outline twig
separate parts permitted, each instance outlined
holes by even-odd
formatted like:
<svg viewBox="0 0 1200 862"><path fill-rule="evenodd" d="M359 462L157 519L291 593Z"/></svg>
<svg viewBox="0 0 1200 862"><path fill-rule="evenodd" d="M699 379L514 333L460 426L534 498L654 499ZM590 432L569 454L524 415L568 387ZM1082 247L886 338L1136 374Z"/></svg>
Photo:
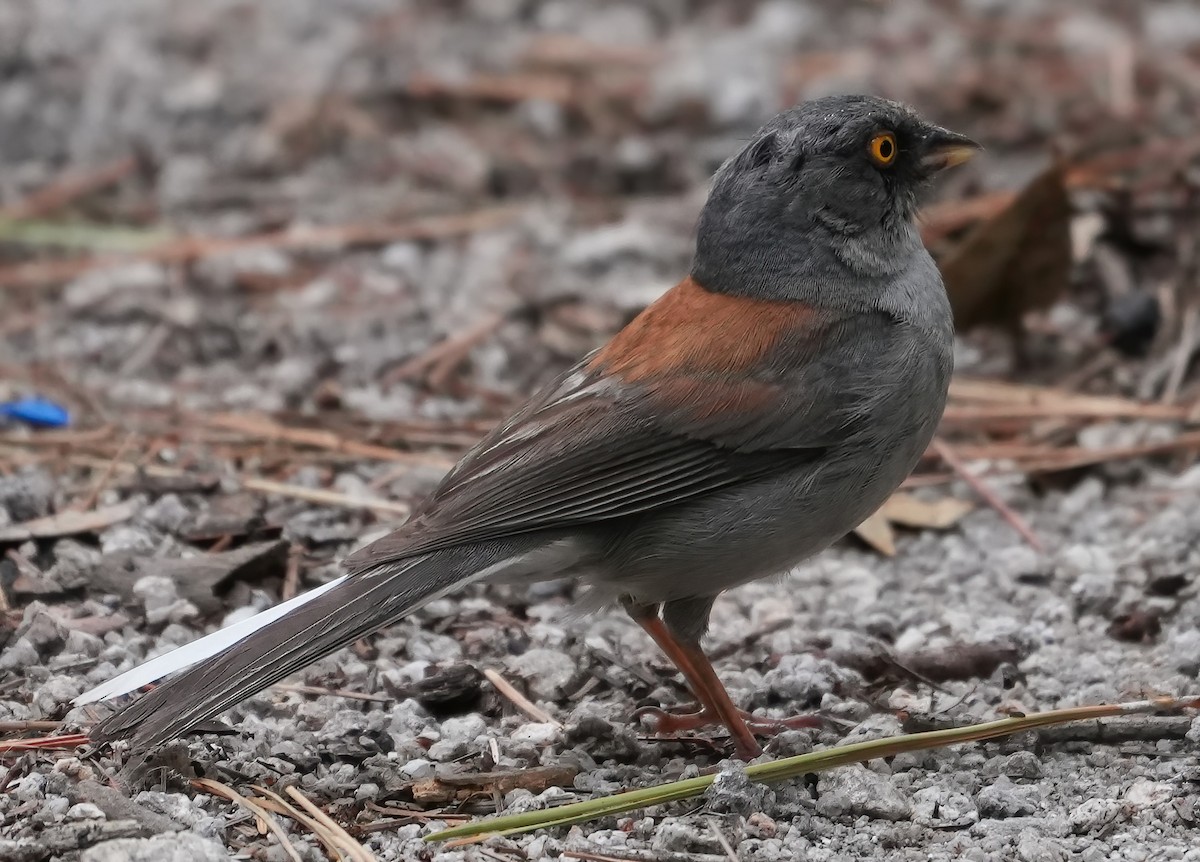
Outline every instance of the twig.
<svg viewBox="0 0 1200 862"><path fill-rule="evenodd" d="M275 684L271 688L276 691L287 692L318 696L333 696L347 699L371 702L392 702L395 698L385 695L360 692L344 689L334 689L317 686L294 684Z"/></svg>
<svg viewBox="0 0 1200 862"><path fill-rule="evenodd" d="M372 492L379 493L392 482L397 479L406 474L411 468L406 465L396 465L385 470L378 476L373 479L367 484L367 488Z"/></svg>
<svg viewBox="0 0 1200 862"><path fill-rule="evenodd" d="M564 726L548 713L530 701L496 671L489 668L482 671L485 678L505 697L522 712L538 722L550 724L560 729Z"/></svg>
<svg viewBox="0 0 1200 862"><path fill-rule="evenodd" d="M1193 305L1187 309L1184 315L1178 344L1174 353L1173 361L1160 400L1165 404L1173 404L1176 400L1189 364L1196 350L1196 333L1197 325L1200 321L1200 307Z"/></svg>
<svg viewBox="0 0 1200 862"><path fill-rule="evenodd" d="M945 463L967 483L985 502L993 508L1038 552L1044 552L1044 545L1023 519L1001 499L961 461L952 448L938 437L932 441L932 446Z"/></svg>
<svg viewBox="0 0 1200 862"><path fill-rule="evenodd" d="M85 497L73 504L72 508L78 511L87 511L93 508L114 474L116 466L135 438L135 434L130 432L123 439L109 462L96 479L91 489Z"/></svg>
<svg viewBox="0 0 1200 862"><path fill-rule="evenodd" d="M579 849L563 850L562 857L583 860L587 862L724 862L726 857L709 854L699 854L675 852L626 850L618 855Z"/></svg>
<svg viewBox="0 0 1200 862"><path fill-rule="evenodd" d="M470 815L457 813L452 813L436 809L432 810L414 808L410 809L383 805L374 802L368 801L367 808L375 812L395 817L407 818L421 822L427 822L433 820L441 820L446 822L470 820Z"/></svg>
<svg viewBox="0 0 1200 862"><path fill-rule="evenodd" d="M351 836L337 823L324 812L314 803L306 797L294 786L288 786L285 791L294 800L311 816L342 841L353 858L359 862L377 862L376 857Z"/></svg>
<svg viewBox="0 0 1200 862"><path fill-rule="evenodd" d="M567 849L561 855L565 858L571 858L581 860L584 862L630 862L630 857L626 856L620 857L583 850L573 850Z"/></svg>
<svg viewBox="0 0 1200 862"><path fill-rule="evenodd" d="M261 832L268 830L276 836L284 850L294 862L302 862L302 858L275 817L260 805L237 792L233 788L212 779L195 779L191 781L193 787L204 790L211 794L228 800L245 808L255 816Z"/></svg>
<svg viewBox="0 0 1200 862"><path fill-rule="evenodd" d="M0 323L0 336L11 336L34 327L44 318L45 314L41 310L21 313L9 312Z"/></svg>
<svg viewBox="0 0 1200 862"><path fill-rule="evenodd" d="M414 378L428 371L430 386L435 389L442 388L451 373L473 347L489 335L504 322L507 316L495 311L462 332L449 336L422 353L405 361L384 377L385 386Z"/></svg>
<svg viewBox="0 0 1200 862"><path fill-rule="evenodd" d="M1163 167L1171 174L1192 160L1200 150L1200 134L1187 137L1164 137L1118 150L1104 152L1089 160L1072 165L1067 176L1067 186L1073 188L1110 188L1112 177L1148 164Z"/></svg>
<svg viewBox="0 0 1200 862"><path fill-rule="evenodd" d="M294 787L289 787L285 790L302 805L304 812L272 791L259 785L253 785L253 789L268 798L261 804L266 808L286 815L308 827L324 846L340 860L347 858L361 862L377 862L374 855L342 829Z"/></svg>
<svg viewBox="0 0 1200 862"><path fill-rule="evenodd" d="M71 749L88 744L90 740L86 734L79 733L17 740L0 741L0 753L12 751L51 750Z"/></svg>
<svg viewBox="0 0 1200 862"><path fill-rule="evenodd" d="M242 487L249 490L307 501L319 504L355 509L367 509L372 511L405 516L409 515L410 507L404 503L375 499L363 499L325 489L315 489L251 477L247 477L240 480Z"/></svg>
<svg viewBox="0 0 1200 862"><path fill-rule="evenodd" d="M730 862L740 862L739 857L723 833L715 819L710 816L708 823L710 830L717 841L724 851Z"/></svg>
<svg viewBox="0 0 1200 862"><path fill-rule="evenodd" d="M35 436L31 437L12 435L0 435L0 442L32 447L50 447L63 446L72 447L108 441L116 429L106 425L98 428L82 430L48 430L40 432Z"/></svg>
<svg viewBox="0 0 1200 862"><path fill-rule="evenodd" d="M308 828L327 850L341 862L347 857L343 850L350 852L348 848L342 847L337 835L329 830L323 823L300 810L274 792L260 785L252 785L252 789L263 795L265 799L259 803L263 808L287 816Z"/></svg>
<svg viewBox="0 0 1200 862"><path fill-rule="evenodd" d="M1035 405L999 404L949 404L943 413L943 422L956 425L980 424L992 421L1003 421L1007 423L1024 422L1048 419L1135 419L1169 421L1182 421L1188 418L1190 410L1187 406L1176 406L1168 404L1146 404L1134 401L1122 403L1103 404L1073 403L1068 399L1056 404ZM1110 399L1116 403L1120 399Z"/></svg>
<svg viewBox="0 0 1200 862"><path fill-rule="evenodd" d="M171 240L139 253L127 256L102 256L62 261L41 261L0 268L0 287L34 287L60 283L91 271L139 260L170 264L188 263L196 259L266 247L284 250L339 249L355 246L379 245L404 240L434 240L495 228L512 221L521 210L510 206L492 208L457 215L429 216L395 224L358 224L298 228L244 237L187 237Z"/></svg>
<svg viewBox="0 0 1200 862"><path fill-rule="evenodd" d="M20 720L16 721L0 721L0 733L29 732L51 732L61 727L63 721L49 720Z"/></svg>
<svg viewBox="0 0 1200 862"><path fill-rule="evenodd" d="M1078 390L1090 381L1109 371L1120 364L1120 355L1113 351L1105 351L1095 355L1092 359L1072 371L1059 380L1056 385L1061 391L1072 392Z"/></svg>
<svg viewBox="0 0 1200 862"><path fill-rule="evenodd" d="M289 427L265 417L239 414L217 414L195 417L197 421L212 427L235 431L265 440L280 440L299 445L383 461L394 461L415 465L452 466L452 462L434 455L405 452L391 448L349 440L327 431Z"/></svg>
<svg viewBox="0 0 1200 862"><path fill-rule="evenodd" d="M404 89L407 96L420 99L453 98L498 103L518 103L533 99L567 105L573 98L575 89L572 80L562 75L517 73L513 74L477 74L464 81L448 81L425 75L417 75L411 78Z"/></svg>
<svg viewBox="0 0 1200 862"><path fill-rule="evenodd" d="M298 594L300 572L304 549L302 545L294 542L289 548L285 573L281 589L281 600L286 602Z"/></svg>
<svg viewBox="0 0 1200 862"><path fill-rule="evenodd" d="M37 218L63 208L74 201L114 185L135 171L137 164L135 157L127 156L89 171L64 175L24 199L0 210L0 220L16 220Z"/></svg>
<svg viewBox="0 0 1200 862"><path fill-rule="evenodd" d="M363 499L325 489L315 489L253 477L239 477L238 481L244 490L302 500L314 503L353 509L363 509L402 516L408 516L410 507L402 503L376 499ZM119 461L113 469L128 475L143 472L149 475L168 478L180 478L190 475L184 470L155 465L138 466ZM104 468L109 462L87 456L68 456L69 461L89 466Z"/></svg>
<svg viewBox="0 0 1200 862"><path fill-rule="evenodd" d="M162 322L128 354L118 371L118 377L123 379L133 377L154 358L172 334L173 330L172 326L166 322Z"/></svg>
<svg viewBox="0 0 1200 862"><path fill-rule="evenodd" d="M554 33L534 37L523 51L520 59L523 65L557 67L572 69L599 67L607 72L612 68L648 67L654 64L660 55L657 51L643 47L600 43L582 37L561 33Z"/></svg>
<svg viewBox="0 0 1200 862"><path fill-rule="evenodd" d="M1127 446L1092 449L1081 447L1066 447L1058 449L1051 447L1037 447L1037 451L1028 451L1018 462L1019 468L1027 473L1062 471L1115 461L1194 450L1200 450L1200 432L1190 432L1178 436L1172 440L1150 442Z"/></svg>
<svg viewBox="0 0 1200 862"><path fill-rule="evenodd" d="M1103 396L1080 394L1063 387L1046 387L992 380L957 378L952 381L949 391L953 409L966 412L969 408L980 409L979 405L962 402L975 402L1006 407L1010 412L1006 415L1032 419L1073 417L1106 419L1125 418L1175 420L1186 419L1190 412L1185 405L1164 405L1115 396Z"/></svg>

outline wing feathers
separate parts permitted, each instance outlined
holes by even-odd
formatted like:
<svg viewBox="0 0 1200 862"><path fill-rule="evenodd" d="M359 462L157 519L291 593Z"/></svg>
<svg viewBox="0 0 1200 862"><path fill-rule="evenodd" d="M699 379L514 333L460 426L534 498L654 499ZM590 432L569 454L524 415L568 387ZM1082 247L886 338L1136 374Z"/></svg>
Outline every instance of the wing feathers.
<svg viewBox="0 0 1200 862"><path fill-rule="evenodd" d="M487 566L495 561L484 555L466 551L455 554L437 554L412 560L403 571L347 577L303 597L308 601L254 631L212 658L169 680L91 730L90 737L95 742L130 737L135 747L144 748L161 744L300 669L402 617L441 594L486 574ZM503 549L497 548L492 556L503 556Z"/></svg>
<svg viewBox="0 0 1200 862"><path fill-rule="evenodd" d="M142 664L78 696L71 702L76 706L105 700L131 692L213 656L248 637L256 631L296 609L317 599L325 593L338 587L347 577L343 576L240 622L226 627L198 640L179 647Z"/></svg>

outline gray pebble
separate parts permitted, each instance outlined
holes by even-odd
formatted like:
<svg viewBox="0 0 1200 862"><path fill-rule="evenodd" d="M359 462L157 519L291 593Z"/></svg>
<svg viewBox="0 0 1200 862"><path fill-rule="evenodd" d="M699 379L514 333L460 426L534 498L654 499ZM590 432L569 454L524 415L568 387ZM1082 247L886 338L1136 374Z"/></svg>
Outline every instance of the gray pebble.
<svg viewBox="0 0 1200 862"><path fill-rule="evenodd" d="M0 658L0 667L20 667L12 662L5 662L7 652L13 645L24 642L33 649L36 655L47 657L56 653L62 648L68 633L62 622L41 603L34 601L26 607L20 624L14 634L14 644L10 644Z"/></svg>
<svg viewBox="0 0 1200 862"><path fill-rule="evenodd" d="M581 672L576 660L564 652L548 649L533 649L513 658L511 665L512 671L523 679L528 687L529 694L534 700L556 701L561 699L575 687L575 681Z"/></svg>
<svg viewBox="0 0 1200 862"><path fill-rule="evenodd" d="M114 554L120 552L131 552L144 556L153 556L160 540L153 532L144 527L133 524L121 524L102 531L100 535L101 550L105 554Z"/></svg>
<svg viewBox="0 0 1200 862"><path fill-rule="evenodd" d="M915 792L912 819L919 825L936 828L943 828L968 826L978 821L979 813L973 800L964 794L941 786L930 786Z"/></svg>
<svg viewBox="0 0 1200 862"><path fill-rule="evenodd" d="M0 476L0 509L4 510L11 522L19 523L47 515L52 510L55 482L49 474L39 469L24 469L12 475Z"/></svg>
<svg viewBox="0 0 1200 862"><path fill-rule="evenodd" d="M38 801L43 797L47 780L46 776L39 773L32 773L17 780L14 786L8 791L11 796L19 801L28 803Z"/></svg>
<svg viewBox="0 0 1200 862"><path fill-rule="evenodd" d="M64 819L71 806L69 799L61 796L55 796L42 799L36 812L33 816L34 821L43 824L48 824L58 822Z"/></svg>
<svg viewBox="0 0 1200 862"><path fill-rule="evenodd" d="M1068 816L1068 821L1072 831L1078 834L1085 834L1102 830L1120 815L1122 806L1119 800L1104 798L1092 798L1086 800L1071 810Z"/></svg>
<svg viewBox="0 0 1200 862"><path fill-rule="evenodd" d="M228 862L232 858L224 844L187 832L144 839L121 839L103 842L87 849L80 855L80 862Z"/></svg>
<svg viewBox="0 0 1200 862"><path fill-rule="evenodd" d="M536 795L527 789L518 788L508 792L504 798L503 813L507 815L519 814L542 809L546 806Z"/></svg>
<svg viewBox="0 0 1200 862"><path fill-rule="evenodd" d="M1172 785L1165 782L1152 781L1144 778L1139 778L1133 782L1124 794L1124 800L1133 810L1153 809L1170 801L1174 795Z"/></svg>
<svg viewBox="0 0 1200 862"><path fill-rule="evenodd" d="M913 806L908 796L902 793L886 778L860 765L853 765L822 773L818 785L818 796L816 807L817 812L830 818L866 816L875 819L890 821L908 820L913 812Z"/></svg>
<svg viewBox="0 0 1200 862"><path fill-rule="evenodd" d="M550 745L560 739L562 735L562 731L559 725L545 722L531 722L518 727L509 737L516 742L523 742L535 747L542 747Z"/></svg>
<svg viewBox="0 0 1200 862"><path fill-rule="evenodd" d="M713 854L723 852L719 842L709 829L698 829L690 821L674 818L668 818L659 823L651 842L652 848L657 851L669 853L708 853Z"/></svg>
<svg viewBox="0 0 1200 862"><path fill-rule="evenodd" d="M202 806L200 797L193 798L181 793L167 793L159 791L144 791L137 794L134 801L139 805L164 816L181 825L208 835L207 829L202 828L214 822L214 817Z"/></svg>
<svg viewBox="0 0 1200 862"><path fill-rule="evenodd" d="M137 515L140 520L164 532L176 532L193 517L191 510L174 494L166 494L144 507Z"/></svg>
<svg viewBox="0 0 1200 862"><path fill-rule="evenodd" d="M1175 631L1170 634L1167 641L1168 653L1176 669L1185 674L1192 677L1200 677L1200 630L1191 628Z"/></svg>
<svg viewBox="0 0 1200 862"><path fill-rule="evenodd" d="M65 819L70 820L95 820L106 819L106 815L99 807L92 803L83 802L71 806L65 815Z"/></svg>
<svg viewBox="0 0 1200 862"><path fill-rule="evenodd" d="M51 676L43 682L34 696L33 705L43 716L49 716L58 713L63 706L67 704L84 690L86 684L77 676Z"/></svg>
<svg viewBox="0 0 1200 862"><path fill-rule="evenodd" d="M751 781L747 776L744 763L728 760L721 763L713 783L705 792L704 797L713 813L731 813L744 816L763 811L767 806L771 792L766 785Z"/></svg>
<svg viewBox="0 0 1200 862"><path fill-rule="evenodd" d="M1008 756L1005 760L1003 766L1003 774L1011 778L1036 779L1042 774L1042 766L1037 756L1030 751L1018 751Z"/></svg>
<svg viewBox="0 0 1200 862"><path fill-rule="evenodd" d="M425 759L414 759L408 761L399 768L401 772L408 780L418 780L434 776L435 771L433 762Z"/></svg>
<svg viewBox="0 0 1200 862"><path fill-rule="evenodd" d="M801 703L819 703L822 696L833 690L842 671L830 661L819 659L807 653L785 656L778 666L764 674L764 689L768 689L789 701Z"/></svg>
<svg viewBox="0 0 1200 862"><path fill-rule="evenodd" d="M1021 862L1067 862L1071 855L1069 851L1058 841L1037 834L1031 831L1027 831L1020 836L1017 843L1016 853L1017 859Z"/></svg>
<svg viewBox="0 0 1200 862"><path fill-rule="evenodd" d="M1031 815L1037 810L1036 791L1032 788L1015 785L1008 776L1002 775L983 787L976 795L975 800L981 816L991 818L1007 818Z"/></svg>

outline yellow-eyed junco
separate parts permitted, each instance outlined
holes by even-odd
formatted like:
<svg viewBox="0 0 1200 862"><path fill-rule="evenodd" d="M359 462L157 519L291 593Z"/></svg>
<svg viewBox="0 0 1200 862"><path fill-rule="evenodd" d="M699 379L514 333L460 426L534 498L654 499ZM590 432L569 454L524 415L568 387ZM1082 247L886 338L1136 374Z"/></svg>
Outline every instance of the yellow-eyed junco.
<svg viewBox="0 0 1200 862"><path fill-rule="evenodd" d="M620 602L677 665L701 705L691 716L658 714L660 730L723 723L744 759L761 753L754 734L811 720L771 721L736 708L699 645L714 601L721 592L751 580L782 573L858 526L900 485L928 444L944 407L952 363L952 318L941 279L913 224L919 193L933 173L969 158L978 146L961 135L927 123L904 105L870 96L820 98L777 115L719 169L701 216L692 272L596 352L563 374L471 450L400 529L349 556L340 579L132 671L78 698L81 703L112 697L188 667L92 730L93 741L130 737L137 748L163 743L297 670L465 584L487 579L521 581L575 575L591 586L591 598Z"/></svg>

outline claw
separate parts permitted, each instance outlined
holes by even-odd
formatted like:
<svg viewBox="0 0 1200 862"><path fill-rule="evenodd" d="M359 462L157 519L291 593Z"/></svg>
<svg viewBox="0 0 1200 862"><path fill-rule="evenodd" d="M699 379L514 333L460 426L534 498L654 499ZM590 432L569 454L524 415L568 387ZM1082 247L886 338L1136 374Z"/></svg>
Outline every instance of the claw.
<svg viewBox="0 0 1200 862"><path fill-rule="evenodd" d="M718 716L705 709L675 712L660 707L646 706L635 710L632 717L639 722L645 718L651 719L650 730L657 735L668 736L722 723ZM804 715L781 719L754 715L743 710L738 710L738 714L752 733L761 736L770 736L788 729L816 728L822 725L822 719L817 716Z"/></svg>
<svg viewBox="0 0 1200 862"><path fill-rule="evenodd" d="M693 730L697 728L720 724L720 719L704 710L672 712L660 707L647 706L637 709L633 714L634 720L639 722L646 718L650 718L649 727L655 735L671 735Z"/></svg>
<svg viewBox="0 0 1200 862"><path fill-rule="evenodd" d="M800 715L782 719L756 716L749 713L742 712L741 714L750 730L760 735L769 736L790 729L800 729L817 728L823 725L823 720L820 716L808 715Z"/></svg>

